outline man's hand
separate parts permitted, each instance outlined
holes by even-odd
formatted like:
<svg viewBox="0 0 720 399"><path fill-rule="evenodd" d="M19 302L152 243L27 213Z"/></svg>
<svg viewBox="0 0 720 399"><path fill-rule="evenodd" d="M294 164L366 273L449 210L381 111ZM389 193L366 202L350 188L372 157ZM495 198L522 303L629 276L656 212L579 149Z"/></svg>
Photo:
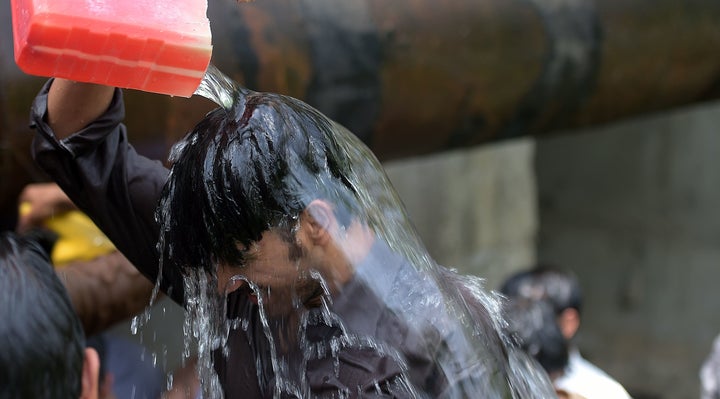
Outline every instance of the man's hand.
<svg viewBox="0 0 720 399"><path fill-rule="evenodd" d="M28 185L24 188L19 197L19 204L20 208L18 224L16 229L18 233L24 233L33 228L41 226L44 220L55 215L68 211L76 207L59 186L54 183L38 183Z"/></svg>

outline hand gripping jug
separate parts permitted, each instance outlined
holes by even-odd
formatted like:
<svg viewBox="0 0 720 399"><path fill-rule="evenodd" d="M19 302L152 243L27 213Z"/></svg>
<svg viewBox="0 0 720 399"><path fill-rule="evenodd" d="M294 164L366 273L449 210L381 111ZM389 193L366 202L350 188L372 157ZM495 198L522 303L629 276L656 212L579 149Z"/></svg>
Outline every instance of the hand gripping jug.
<svg viewBox="0 0 720 399"><path fill-rule="evenodd" d="M33 75L56 77L171 95L190 97L199 85L209 64L212 52L211 33L207 15L207 0L11 0L15 62L24 72Z"/></svg>

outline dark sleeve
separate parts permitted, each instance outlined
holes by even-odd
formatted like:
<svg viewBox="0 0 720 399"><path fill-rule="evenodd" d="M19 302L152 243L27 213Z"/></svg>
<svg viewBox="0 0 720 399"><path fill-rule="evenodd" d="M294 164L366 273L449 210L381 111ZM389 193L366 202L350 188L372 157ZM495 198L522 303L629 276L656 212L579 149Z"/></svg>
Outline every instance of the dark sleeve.
<svg viewBox="0 0 720 399"><path fill-rule="evenodd" d="M416 395L409 387L411 386L404 375L402 368L392 356L382 353L373 347L345 347L338 350L337 357L330 356L309 360L307 364L307 374L308 382L313 394L322 397L373 398L412 398Z"/></svg>
<svg viewBox="0 0 720 399"><path fill-rule="evenodd" d="M336 315L326 313L317 309L313 309L308 313L304 350L307 355L305 372L308 384L313 394L319 397L376 398L412 398L416 397L404 372L404 367L396 357L398 353L388 353L370 337L360 337L349 334L344 328L342 320Z"/></svg>
<svg viewBox="0 0 720 399"><path fill-rule="evenodd" d="M154 212L169 172L160 162L140 156L128 142L126 128L122 123L124 112L121 90L116 89L112 102L105 114L80 131L62 140L57 140L47 121L47 97L51 79L43 87L33 103L31 111L31 126L37 131L32 150L34 159L57 183L77 206L90 217L115 245L146 277L155 282L159 273L159 252L156 247L159 236L159 228L154 218ZM161 289L178 302L182 304L183 288L181 275L169 265L162 268Z"/></svg>

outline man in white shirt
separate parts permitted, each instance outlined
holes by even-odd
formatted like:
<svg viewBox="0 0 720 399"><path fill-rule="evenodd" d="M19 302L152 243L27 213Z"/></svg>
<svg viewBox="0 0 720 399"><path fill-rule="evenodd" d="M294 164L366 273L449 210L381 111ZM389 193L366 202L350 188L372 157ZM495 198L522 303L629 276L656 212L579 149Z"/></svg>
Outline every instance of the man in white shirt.
<svg viewBox="0 0 720 399"><path fill-rule="evenodd" d="M572 340L579 328L582 296L580 287L576 277L568 271L546 266L539 266L532 269L517 273L508 278L501 286L500 292L510 298L520 297L535 300L548 300L554 308L558 325L569 346L569 361L563 373L553 380L556 388L577 394L589 399L629 399L630 395L620 384L601 369L584 359Z"/></svg>
<svg viewBox="0 0 720 399"><path fill-rule="evenodd" d="M703 363L700 371L701 393L701 399L715 399L720 398L720 334L715 339L710 353L708 355Z"/></svg>

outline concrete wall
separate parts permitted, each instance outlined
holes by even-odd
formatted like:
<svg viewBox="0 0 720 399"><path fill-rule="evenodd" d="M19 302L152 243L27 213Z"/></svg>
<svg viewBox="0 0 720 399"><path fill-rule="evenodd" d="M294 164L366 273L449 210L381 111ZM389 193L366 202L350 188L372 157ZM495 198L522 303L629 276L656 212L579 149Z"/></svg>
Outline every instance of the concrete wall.
<svg viewBox="0 0 720 399"><path fill-rule="evenodd" d="M430 254L437 263L486 278L488 288L495 288L511 271L526 267L535 261L535 241L537 229L537 219L535 181L533 166L534 152L534 141L530 139L523 139L384 164L388 175L403 201L409 214Z"/></svg>
<svg viewBox="0 0 720 399"><path fill-rule="evenodd" d="M720 330L720 292L717 285L720 280L720 156L720 106L712 104L536 141L536 159L540 225L537 257L575 269L584 287L586 307L579 342L586 356L608 371L640 396L678 399L699 397L698 368L711 346L712 339Z"/></svg>

